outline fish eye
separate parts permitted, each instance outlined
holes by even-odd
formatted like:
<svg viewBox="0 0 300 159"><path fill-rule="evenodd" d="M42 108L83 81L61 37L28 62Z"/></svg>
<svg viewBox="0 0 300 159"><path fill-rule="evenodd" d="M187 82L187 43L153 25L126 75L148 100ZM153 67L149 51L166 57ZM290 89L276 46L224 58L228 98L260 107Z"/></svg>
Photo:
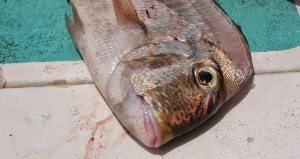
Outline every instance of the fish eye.
<svg viewBox="0 0 300 159"><path fill-rule="evenodd" d="M217 89L219 87L220 77L219 72L218 74L217 70L212 67L208 66L199 66L201 67L196 67L194 71L194 76L197 83L201 88L208 89Z"/></svg>
<svg viewBox="0 0 300 159"><path fill-rule="evenodd" d="M204 85L205 86L210 85L208 84L212 81L213 77L213 76L210 72L203 70L200 72L199 73L199 80L200 84Z"/></svg>

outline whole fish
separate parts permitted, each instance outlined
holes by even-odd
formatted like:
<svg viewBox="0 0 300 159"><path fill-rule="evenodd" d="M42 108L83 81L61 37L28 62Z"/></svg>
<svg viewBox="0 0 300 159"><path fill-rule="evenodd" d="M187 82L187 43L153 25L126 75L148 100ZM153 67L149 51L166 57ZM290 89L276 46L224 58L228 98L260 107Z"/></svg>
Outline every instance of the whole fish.
<svg viewBox="0 0 300 159"><path fill-rule="evenodd" d="M74 43L81 54L97 87L111 109L122 124L140 141L145 145L151 147L158 147L176 137L196 127L216 112L224 103L241 89L253 73L253 68L248 47L242 35L225 13L217 6L213 0L83 0L71 0L73 19L66 17L67 26Z"/></svg>

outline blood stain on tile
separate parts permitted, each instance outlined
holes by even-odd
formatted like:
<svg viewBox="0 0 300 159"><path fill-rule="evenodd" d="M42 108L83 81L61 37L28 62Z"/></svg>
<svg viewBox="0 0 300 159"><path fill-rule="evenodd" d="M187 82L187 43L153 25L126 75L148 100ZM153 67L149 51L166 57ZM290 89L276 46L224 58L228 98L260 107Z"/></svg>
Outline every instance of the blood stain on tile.
<svg viewBox="0 0 300 159"><path fill-rule="evenodd" d="M69 86L67 84L67 80L63 79L59 80L55 80L48 83L50 85L52 85L56 87L63 88L68 88Z"/></svg>
<svg viewBox="0 0 300 159"><path fill-rule="evenodd" d="M52 73L54 69L55 71L56 68L50 65L45 65L47 66L44 66L43 72L48 73Z"/></svg>
<svg viewBox="0 0 300 159"><path fill-rule="evenodd" d="M248 143L252 143L256 140L252 137L248 137L247 140Z"/></svg>
<svg viewBox="0 0 300 159"><path fill-rule="evenodd" d="M102 120L97 122L90 137L86 147L85 152L84 159L90 159L94 157L92 156L99 156L100 151L105 148L105 144L104 146L101 139L103 135L101 134L108 134L110 133L109 130L108 130L104 127L115 118L114 117L112 114ZM99 133L101 133L100 135L96 135ZM95 149L98 147L100 149Z"/></svg>

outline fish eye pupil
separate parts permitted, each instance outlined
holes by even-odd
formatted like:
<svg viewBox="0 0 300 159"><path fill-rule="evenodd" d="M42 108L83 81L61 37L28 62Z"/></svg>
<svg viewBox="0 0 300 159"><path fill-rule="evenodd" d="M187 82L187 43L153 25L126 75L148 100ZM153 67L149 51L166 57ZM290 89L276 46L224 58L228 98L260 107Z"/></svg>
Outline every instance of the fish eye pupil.
<svg viewBox="0 0 300 159"><path fill-rule="evenodd" d="M201 71L199 74L199 78L200 84L207 86L212 80L213 78L212 74L206 71Z"/></svg>

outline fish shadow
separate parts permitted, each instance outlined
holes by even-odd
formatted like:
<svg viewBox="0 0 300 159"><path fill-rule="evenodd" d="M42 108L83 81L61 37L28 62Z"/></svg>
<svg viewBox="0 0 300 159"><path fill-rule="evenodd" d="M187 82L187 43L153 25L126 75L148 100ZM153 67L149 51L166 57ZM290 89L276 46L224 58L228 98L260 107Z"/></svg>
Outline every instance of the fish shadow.
<svg viewBox="0 0 300 159"><path fill-rule="evenodd" d="M252 76L241 91L229 100L218 110L218 112L202 124L201 125L186 133L178 137L177 137L159 148L150 148L145 146L141 143L135 138L131 135L130 135L140 146L144 147L144 149L151 153L155 155L163 155L171 151L176 148L185 144L189 142L208 131L209 130L216 125L219 121L223 119L228 112L235 107L247 96L251 89L255 88L255 84L253 83L254 79L254 76Z"/></svg>

